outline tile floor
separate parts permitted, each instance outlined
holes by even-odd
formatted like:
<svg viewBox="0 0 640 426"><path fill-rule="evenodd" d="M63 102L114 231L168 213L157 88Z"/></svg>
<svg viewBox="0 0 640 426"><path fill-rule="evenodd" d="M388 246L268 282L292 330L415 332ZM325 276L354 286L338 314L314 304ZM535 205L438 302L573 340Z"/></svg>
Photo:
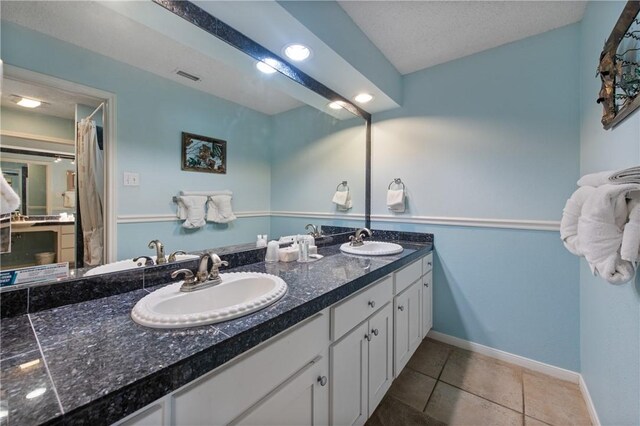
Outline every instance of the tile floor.
<svg viewBox="0 0 640 426"><path fill-rule="evenodd" d="M590 419L578 385L528 370L518 366L457 348L426 338L397 379L367 423L368 426L411 425L439 425L500 426L504 425L543 426L591 425Z"/></svg>

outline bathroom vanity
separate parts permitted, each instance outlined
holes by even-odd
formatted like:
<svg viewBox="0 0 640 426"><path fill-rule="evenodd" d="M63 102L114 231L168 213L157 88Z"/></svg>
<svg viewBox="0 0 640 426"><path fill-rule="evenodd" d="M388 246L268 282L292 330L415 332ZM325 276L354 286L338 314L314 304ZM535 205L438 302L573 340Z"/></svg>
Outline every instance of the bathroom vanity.
<svg viewBox="0 0 640 426"><path fill-rule="evenodd" d="M364 424L431 327L432 321L432 236L419 241L415 237L403 239L397 232L381 236L402 245L403 252L395 255L363 257L344 254L339 249L340 239L334 245L318 248L325 258L309 263L250 263L221 272L261 272L279 276L289 284L287 294L273 305L247 316L207 326L168 330L152 329L135 324L130 317L131 307L151 290L158 288L157 283L147 279L145 288L108 297L36 312L3 320L3 352L19 346L25 350L29 336L18 337L10 332L30 321L42 348L15 354L3 366L3 387L16 397L8 399L9 418L35 423L54 422L131 425L234 424L250 423L289 424ZM60 405L49 391L50 400L33 407L21 396L39 373L44 387L55 386ZM34 360L47 364L52 383L37 366L26 372L19 367Z"/></svg>

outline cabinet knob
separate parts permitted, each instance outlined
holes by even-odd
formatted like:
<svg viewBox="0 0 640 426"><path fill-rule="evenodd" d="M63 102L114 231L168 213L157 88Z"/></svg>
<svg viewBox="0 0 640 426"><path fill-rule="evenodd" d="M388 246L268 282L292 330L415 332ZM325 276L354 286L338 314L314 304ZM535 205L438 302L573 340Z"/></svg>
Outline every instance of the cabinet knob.
<svg viewBox="0 0 640 426"><path fill-rule="evenodd" d="M375 306L375 301L369 301L368 304L371 308L374 308Z"/></svg>
<svg viewBox="0 0 640 426"><path fill-rule="evenodd" d="M399 305L398 308L398 310L403 311L404 311L404 307L403 305Z"/></svg>
<svg viewBox="0 0 640 426"><path fill-rule="evenodd" d="M379 332L379 330L377 329L372 329L372 332L374 336L378 336Z"/></svg>
<svg viewBox="0 0 640 426"><path fill-rule="evenodd" d="M365 334L364 338L368 341L371 341L371 335L369 334Z"/></svg>
<svg viewBox="0 0 640 426"><path fill-rule="evenodd" d="M429 282L428 281L424 283L425 288L426 287L429 287Z"/></svg>
<svg viewBox="0 0 640 426"><path fill-rule="evenodd" d="M430 268L432 266L432 262L428 262L427 264Z"/></svg>
<svg viewBox="0 0 640 426"><path fill-rule="evenodd" d="M326 385L328 380L326 376L320 376L317 378L317 382L322 386L324 386Z"/></svg>

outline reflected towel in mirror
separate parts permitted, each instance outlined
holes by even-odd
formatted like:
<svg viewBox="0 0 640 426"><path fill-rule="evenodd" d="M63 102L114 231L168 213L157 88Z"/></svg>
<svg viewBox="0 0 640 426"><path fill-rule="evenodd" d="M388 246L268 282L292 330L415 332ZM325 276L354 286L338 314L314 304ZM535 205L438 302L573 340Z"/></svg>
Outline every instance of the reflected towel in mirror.
<svg viewBox="0 0 640 426"><path fill-rule="evenodd" d="M63 206L66 208L74 208L75 206L76 195L75 191L65 191L63 194Z"/></svg>
<svg viewBox="0 0 640 426"><path fill-rule="evenodd" d="M189 229L193 229L202 227L206 224L205 219L205 205L207 201L207 196L177 196L178 208L178 218L183 219L184 220L183 227Z"/></svg>
<svg viewBox="0 0 640 426"><path fill-rule="evenodd" d="M6 180L2 174L0 169L0 213L5 214L10 213L14 211L19 207L20 203L20 199L13 189Z"/></svg>
<svg viewBox="0 0 640 426"><path fill-rule="evenodd" d="M236 219L236 217L232 210L231 202L232 198L231 192L229 190L228 193L217 195L208 196L207 207L207 221L218 223L229 223Z"/></svg>

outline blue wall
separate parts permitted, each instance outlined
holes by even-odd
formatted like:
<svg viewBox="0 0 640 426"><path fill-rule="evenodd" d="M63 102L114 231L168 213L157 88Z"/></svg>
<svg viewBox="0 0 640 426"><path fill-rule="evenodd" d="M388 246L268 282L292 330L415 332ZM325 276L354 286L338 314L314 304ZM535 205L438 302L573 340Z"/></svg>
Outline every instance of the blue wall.
<svg viewBox="0 0 640 426"><path fill-rule="evenodd" d="M612 285L592 275L586 263L583 259L580 266L581 360L582 372L602 425L640 425L640 281L619 285ZM602 108L595 102L600 86L600 78L594 78L594 70L597 65L603 45L626 2L590 2L581 25L580 90L582 97L580 102L581 122L580 128L581 138L581 174L604 170L617 169L638 165L640 161L640 110L636 112L614 130L604 131L600 123Z"/></svg>
<svg viewBox="0 0 640 426"><path fill-rule="evenodd" d="M386 215L385 191L392 178L401 176L409 192L408 213L396 216L398 221L415 216L459 217L558 221L567 196L571 194L579 173L578 92L578 25L572 25L408 75L404 79L404 106L397 110L373 116L373 215ZM575 371L580 370L578 260L563 249L558 232L402 224L374 222L373 227L434 232L437 249L434 283L434 327L437 331Z"/></svg>

